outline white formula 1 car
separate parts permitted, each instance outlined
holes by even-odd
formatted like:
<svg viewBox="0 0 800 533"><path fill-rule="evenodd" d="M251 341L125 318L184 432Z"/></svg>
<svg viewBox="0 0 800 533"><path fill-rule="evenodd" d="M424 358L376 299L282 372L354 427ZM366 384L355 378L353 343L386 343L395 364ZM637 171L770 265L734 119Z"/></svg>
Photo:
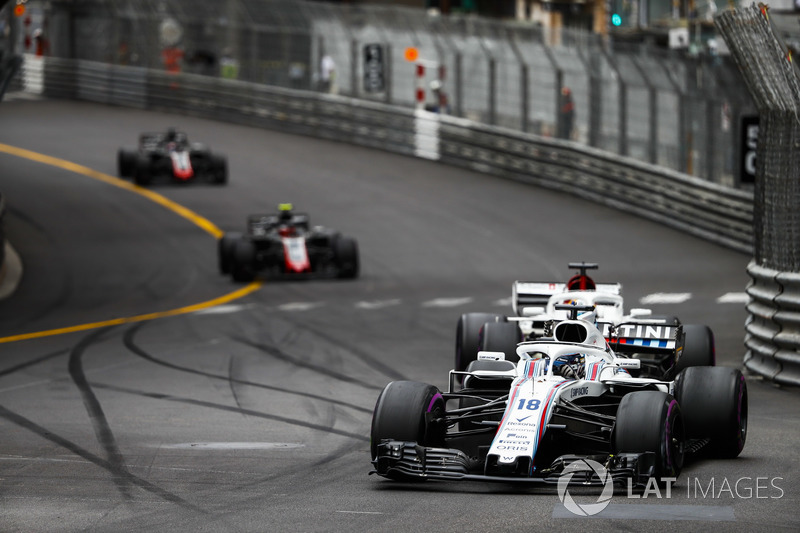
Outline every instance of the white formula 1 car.
<svg viewBox="0 0 800 533"><path fill-rule="evenodd" d="M462 371L450 371L449 390L443 393L433 385L409 381L393 381L382 390L374 410L371 429L371 449L373 473L396 480L472 480L557 483L563 475L568 483L603 484L595 469L579 467L589 460L601 464L612 481L642 488L653 482L670 483L680 474L685 454L706 450L710 457L735 458L746 444L748 404L746 383L740 371L732 368L695 366L682 370L673 381L631 376L642 361L615 353L594 323L593 307L569 306L570 317L554 325L552 338L521 342L516 350L517 362L506 361L501 352L483 352Z"/></svg>
<svg viewBox="0 0 800 533"><path fill-rule="evenodd" d="M508 360L517 361L515 350L518 342L551 336L553 325L566 318L566 311L557 311L557 306L568 303L592 307L597 325L615 352L638 359L641 367L632 374L660 379L672 379L683 369L692 366L713 366L715 362L714 332L706 325L683 324L675 316L656 316L648 309L631 309L627 314L624 309L621 283L595 283L585 272L597 268L597 263L570 263L569 267L580 271L566 283L517 281L512 286L512 307L515 315L507 316L490 313L465 313L458 320L456 336L455 370L465 370L471 361L475 361L479 351L504 351Z"/></svg>

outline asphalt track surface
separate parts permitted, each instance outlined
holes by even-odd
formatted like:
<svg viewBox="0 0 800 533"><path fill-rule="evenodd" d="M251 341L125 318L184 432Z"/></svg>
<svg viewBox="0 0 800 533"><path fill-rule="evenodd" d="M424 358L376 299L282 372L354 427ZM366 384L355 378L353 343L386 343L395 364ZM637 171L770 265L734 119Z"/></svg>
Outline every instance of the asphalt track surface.
<svg viewBox="0 0 800 533"><path fill-rule="evenodd" d="M568 261L599 261L598 281L622 281L628 308L653 293L690 294L682 303L651 305L655 312L679 315L685 323L708 323L716 332L718 365L741 366L744 304L717 302L718 297L745 290L747 256L622 213L541 189L420 160L328 142L191 118L82 103L10 100L0 105L0 189L8 199L7 232L24 263L24 276L14 295L0 302L0 486L0 531L343 531L697 531L798 531L800 394L749 377L750 429L744 454L731 461L697 460L686 466L670 497L629 499L625 490L617 491L606 514L584 519L567 512L554 490L471 483L399 484L368 475L370 415L380 389L392 379L413 379L445 387L458 315L470 311L507 311L512 280L565 280ZM312 215L312 222L334 227L359 239L363 275L356 281L268 282L261 287L236 285L217 273L214 228L241 230L247 214L268 211L286 200ZM116 174L116 148L134 144L139 132L177 126L229 157L231 182L228 186L158 187L151 189L212 223L207 229L138 193L97 178ZM59 159L83 166L68 171ZM58 335L52 330L87 325ZM593 504L597 495L578 496Z"/></svg>

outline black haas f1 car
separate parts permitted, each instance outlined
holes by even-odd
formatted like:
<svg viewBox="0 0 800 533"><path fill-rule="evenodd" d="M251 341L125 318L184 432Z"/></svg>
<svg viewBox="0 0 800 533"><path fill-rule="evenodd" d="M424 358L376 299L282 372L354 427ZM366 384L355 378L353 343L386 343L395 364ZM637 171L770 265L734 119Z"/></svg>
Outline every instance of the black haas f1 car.
<svg viewBox="0 0 800 533"><path fill-rule="evenodd" d="M329 228L318 226L310 227L308 214L293 213L291 204L280 204L278 214L248 216L248 233L228 232L218 241L219 270L223 274L231 274L234 281L249 282L257 276L269 278L290 278L323 277L356 278L359 273L359 254L356 240Z"/></svg>
<svg viewBox="0 0 800 533"><path fill-rule="evenodd" d="M506 316L490 313L468 313L461 316L457 325L455 349L455 370L465 370L470 363L476 360L479 351L504 351L508 360L516 361L515 351L517 343L551 336L554 325L566 318L566 311L558 311L558 304L573 304L593 307L597 326L616 353L638 359L641 366L632 374L660 379L673 379L682 369L694 366L715 366L715 349L713 333L708 326L681 323L676 316L654 316L649 309L631 309L626 315L623 304L621 283L597 283L587 275L587 270L597 269L597 263L569 263L569 268L580 271L567 282L541 282L515 281L512 290L512 306L515 316Z"/></svg>
<svg viewBox="0 0 800 533"><path fill-rule="evenodd" d="M129 149L121 148L118 152L118 174L122 177L132 177L136 184L143 186L156 182L165 183L184 183L202 181L214 184L227 184L227 161L224 156L212 153L207 147L199 143L190 143L185 133L171 128L165 133L145 133L140 135L138 149Z"/></svg>
<svg viewBox="0 0 800 533"><path fill-rule="evenodd" d="M483 352L462 371L451 370L446 393L432 385L410 381L392 381L381 391L374 410L371 428L372 473L399 481L442 480L471 480L596 485L613 488L613 483L646 489L654 483L671 484L680 474L686 454L703 452L705 458L737 458L746 441L748 407L746 382L740 371L734 368L695 366L681 370L673 381L631 376L642 361L615 353L594 323L595 310L590 306L557 306L571 315L554 325L553 336L520 343L515 352L516 362L506 360L502 352Z"/></svg>

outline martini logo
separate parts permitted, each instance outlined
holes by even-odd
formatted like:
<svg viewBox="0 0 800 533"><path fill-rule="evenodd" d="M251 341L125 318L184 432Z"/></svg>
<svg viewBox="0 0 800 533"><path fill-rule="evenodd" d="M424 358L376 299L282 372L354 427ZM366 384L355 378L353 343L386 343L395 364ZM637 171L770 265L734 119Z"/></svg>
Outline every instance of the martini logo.
<svg viewBox="0 0 800 533"><path fill-rule="evenodd" d="M610 502L614 491L613 479L606 469L600 463L587 459L572 462L565 468L557 484L557 491L559 498L567 510L578 516L591 516L602 512ZM603 483L603 490L595 503L579 504L573 499L568 490L571 480L576 475L585 479L589 475L592 479L596 478Z"/></svg>

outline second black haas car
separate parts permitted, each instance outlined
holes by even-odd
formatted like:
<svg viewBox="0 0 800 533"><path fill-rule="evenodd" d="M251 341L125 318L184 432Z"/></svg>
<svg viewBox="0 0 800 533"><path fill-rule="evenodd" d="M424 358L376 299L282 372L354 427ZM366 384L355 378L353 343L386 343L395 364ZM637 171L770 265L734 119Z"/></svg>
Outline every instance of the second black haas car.
<svg viewBox="0 0 800 533"><path fill-rule="evenodd" d="M166 133L144 133L140 135L138 149L121 148L118 152L118 176L133 178L136 184L144 186L154 183L192 183L200 181L221 185L228 182L227 160L223 155L212 153L210 149L201 143L189 142L186 133L170 127Z"/></svg>
<svg viewBox="0 0 800 533"><path fill-rule="evenodd" d="M292 204L283 203L276 214L249 215L246 233L226 232L218 242L219 269L222 274L231 275L234 281L249 282L257 277L279 279L328 278L356 278L359 273L359 254L356 239L342 235L337 231L321 226L310 226L308 214L294 212Z"/></svg>

